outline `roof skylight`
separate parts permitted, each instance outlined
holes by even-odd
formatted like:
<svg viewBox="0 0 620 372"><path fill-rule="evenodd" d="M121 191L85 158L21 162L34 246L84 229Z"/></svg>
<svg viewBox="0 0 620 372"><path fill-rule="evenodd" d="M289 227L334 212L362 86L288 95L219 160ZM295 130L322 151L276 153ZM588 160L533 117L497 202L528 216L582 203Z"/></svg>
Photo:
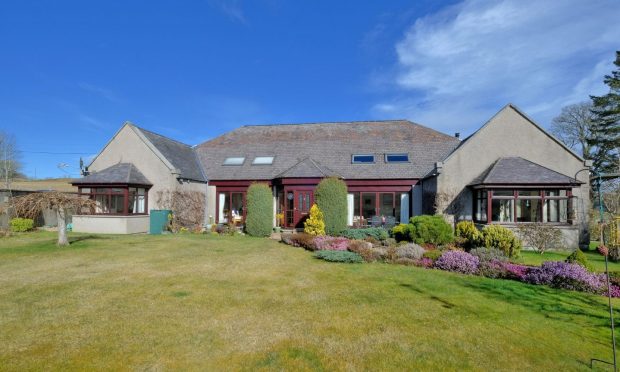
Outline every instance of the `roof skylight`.
<svg viewBox="0 0 620 372"><path fill-rule="evenodd" d="M353 155L352 156L352 163L373 163L375 162L374 155L370 154L355 154Z"/></svg>
<svg viewBox="0 0 620 372"><path fill-rule="evenodd" d="M385 162L390 163L403 162L407 162L409 161L409 157L407 153L387 153L389 154L385 154Z"/></svg>
<svg viewBox="0 0 620 372"><path fill-rule="evenodd" d="M269 165L273 164L274 157L272 156L258 156L260 157L255 157L252 163L254 165Z"/></svg>
<svg viewBox="0 0 620 372"><path fill-rule="evenodd" d="M242 165L244 162L245 161L245 157L229 157L224 160L223 165Z"/></svg>

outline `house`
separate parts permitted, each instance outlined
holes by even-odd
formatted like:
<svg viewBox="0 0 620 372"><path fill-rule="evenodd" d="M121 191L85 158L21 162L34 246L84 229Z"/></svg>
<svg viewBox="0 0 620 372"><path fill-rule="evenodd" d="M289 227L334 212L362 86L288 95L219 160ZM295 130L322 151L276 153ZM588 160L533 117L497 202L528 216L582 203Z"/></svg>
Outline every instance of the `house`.
<svg viewBox="0 0 620 372"><path fill-rule="evenodd" d="M589 207L588 163L543 129L514 106L508 104L476 132L464 140L406 120L398 120L244 126L196 146L191 147L128 123L124 125L89 166L90 175L73 182L82 193L98 201L100 206L91 216L74 216L74 230L121 232L146 232L149 209L160 208L154 196L161 190L191 190L205 192L205 224L243 221L246 211L245 197L248 186L254 182L265 182L272 188L274 200L274 222L277 212L284 215L283 226L289 228L300 228L314 200L313 190L322 178L333 176L343 179L348 189L348 225L364 225L374 216L405 222L412 216L427 213L441 213L451 221L466 219L473 220L481 225L495 223L514 228L522 223L541 222L555 226L562 231L567 245L587 244L587 219Z"/></svg>

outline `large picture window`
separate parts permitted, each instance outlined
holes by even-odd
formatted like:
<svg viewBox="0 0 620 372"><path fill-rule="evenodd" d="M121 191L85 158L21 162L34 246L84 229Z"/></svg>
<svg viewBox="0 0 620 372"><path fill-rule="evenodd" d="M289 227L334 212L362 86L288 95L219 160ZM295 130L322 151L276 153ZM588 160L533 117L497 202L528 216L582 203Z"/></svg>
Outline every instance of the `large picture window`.
<svg viewBox="0 0 620 372"><path fill-rule="evenodd" d="M353 221L354 225L363 225L372 218L376 216L383 218L394 217L395 224L401 221L401 206L402 194L408 193L394 192L350 192L353 196Z"/></svg>
<svg viewBox="0 0 620 372"><path fill-rule="evenodd" d="M569 189L480 189L475 191L474 204L474 217L477 222L492 223L570 223L571 194Z"/></svg>
<svg viewBox="0 0 620 372"><path fill-rule="evenodd" d="M219 192L218 197L218 223L243 223L245 216L245 192L224 191L226 192Z"/></svg>
<svg viewBox="0 0 620 372"><path fill-rule="evenodd" d="M90 198L95 201L95 206L89 213L96 214L125 215L142 214L146 214L148 210L148 189L144 187L131 187L127 186L109 187L102 187L95 186L91 187L79 187L79 195Z"/></svg>

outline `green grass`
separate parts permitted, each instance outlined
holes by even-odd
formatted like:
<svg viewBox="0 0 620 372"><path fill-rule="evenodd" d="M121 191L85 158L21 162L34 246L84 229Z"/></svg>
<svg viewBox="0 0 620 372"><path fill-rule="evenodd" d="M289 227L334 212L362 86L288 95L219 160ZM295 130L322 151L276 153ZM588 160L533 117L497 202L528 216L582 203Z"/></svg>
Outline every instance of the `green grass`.
<svg viewBox="0 0 620 372"><path fill-rule="evenodd" d="M527 265L534 265L539 266L545 261L563 261L572 253L569 251L549 251L542 254L531 251L521 251L521 257L517 262L523 263ZM599 272L605 272L605 267L604 256L600 255L597 250L583 251L594 269ZM609 261L609 271L620 271L620 262L615 262Z"/></svg>
<svg viewBox="0 0 620 372"><path fill-rule="evenodd" d="M611 359L604 297L517 283L395 265L379 264L335 264L312 258L311 253L262 238L183 235L173 236L115 236L71 235L74 244L65 248L55 248L53 233L31 233L0 239L0 370L405 370L587 370L590 358Z"/></svg>

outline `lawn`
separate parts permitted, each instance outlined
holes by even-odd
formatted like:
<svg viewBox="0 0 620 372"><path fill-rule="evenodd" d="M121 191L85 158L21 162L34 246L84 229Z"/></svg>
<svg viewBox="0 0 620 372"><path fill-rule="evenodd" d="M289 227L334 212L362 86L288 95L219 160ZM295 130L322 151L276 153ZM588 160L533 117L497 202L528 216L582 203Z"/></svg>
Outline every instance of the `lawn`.
<svg viewBox="0 0 620 372"><path fill-rule="evenodd" d="M207 369L250 370L587 370L590 358L609 359L606 297L411 267L382 264L334 264L314 259L308 252L265 239L192 235L168 236L106 236L72 235L73 244L67 248L55 248L53 234L41 232L0 239L0 370L203 370Z"/></svg>

